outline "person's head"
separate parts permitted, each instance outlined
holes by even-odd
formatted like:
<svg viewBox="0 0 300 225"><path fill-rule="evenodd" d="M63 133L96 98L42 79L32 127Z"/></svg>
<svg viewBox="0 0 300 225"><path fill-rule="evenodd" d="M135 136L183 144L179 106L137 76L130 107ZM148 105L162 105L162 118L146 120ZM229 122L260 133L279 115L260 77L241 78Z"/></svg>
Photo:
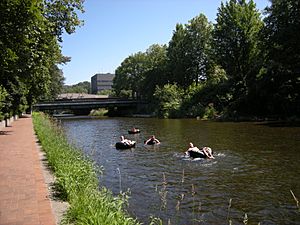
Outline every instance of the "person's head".
<svg viewBox="0 0 300 225"><path fill-rule="evenodd" d="M189 148L190 146L191 148L194 147L193 143L191 141L189 144Z"/></svg>
<svg viewBox="0 0 300 225"><path fill-rule="evenodd" d="M155 139L155 135L152 135L151 138L154 139Z"/></svg>

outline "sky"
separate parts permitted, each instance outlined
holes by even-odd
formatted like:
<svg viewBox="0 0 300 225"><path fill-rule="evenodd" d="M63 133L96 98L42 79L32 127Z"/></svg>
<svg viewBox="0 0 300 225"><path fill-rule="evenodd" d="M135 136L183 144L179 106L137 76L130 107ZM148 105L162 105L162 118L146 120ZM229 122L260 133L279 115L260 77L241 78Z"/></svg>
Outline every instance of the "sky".
<svg viewBox="0 0 300 225"><path fill-rule="evenodd" d="M215 22L217 11L221 4L221 0L84 0L85 13L79 14L79 18L84 21L84 25L76 29L76 32L70 35L64 34L61 46L63 55L71 57L71 62L59 67L63 70L65 80L65 84L70 85L85 81L90 81L92 76L98 73L114 73L116 68L120 65L125 58L140 51L145 52L152 44L168 44L171 39L177 23L186 24L193 18L203 12L210 22ZM269 4L269 0L254 0L260 12Z"/></svg>

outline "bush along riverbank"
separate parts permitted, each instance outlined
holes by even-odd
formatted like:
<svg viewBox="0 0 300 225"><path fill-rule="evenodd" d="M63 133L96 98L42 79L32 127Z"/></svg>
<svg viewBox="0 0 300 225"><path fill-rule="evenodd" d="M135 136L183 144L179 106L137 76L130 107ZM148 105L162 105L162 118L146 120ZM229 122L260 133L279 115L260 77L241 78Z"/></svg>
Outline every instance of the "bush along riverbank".
<svg viewBox="0 0 300 225"><path fill-rule="evenodd" d="M50 117L40 113L33 113L33 118L34 128L42 147L46 154L50 168L53 172L56 178L55 185L55 189L58 193L59 197L69 202L70 206L61 224L73 224L118 225L123 225L140 224L137 220L129 216L126 212L124 208L127 202L127 195L123 193L116 197L112 195L110 191L103 187L99 188L97 176L97 172L102 170L96 168L92 161L87 158L77 149L73 146L69 145L63 132Z"/></svg>

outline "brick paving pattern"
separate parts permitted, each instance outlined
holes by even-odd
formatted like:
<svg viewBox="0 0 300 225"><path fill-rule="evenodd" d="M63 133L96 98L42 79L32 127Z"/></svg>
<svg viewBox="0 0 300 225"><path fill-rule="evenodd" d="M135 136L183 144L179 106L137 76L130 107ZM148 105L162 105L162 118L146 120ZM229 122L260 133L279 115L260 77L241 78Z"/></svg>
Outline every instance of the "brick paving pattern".
<svg viewBox="0 0 300 225"><path fill-rule="evenodd" d="M0 225L55 225L55 219L48 196L49 195L42 171L39 155L39 151L36 145L36 140L34 134L32 122L32 118L21 118L18 120L13 122L11 126L1 129L0 134Z"/></svg>

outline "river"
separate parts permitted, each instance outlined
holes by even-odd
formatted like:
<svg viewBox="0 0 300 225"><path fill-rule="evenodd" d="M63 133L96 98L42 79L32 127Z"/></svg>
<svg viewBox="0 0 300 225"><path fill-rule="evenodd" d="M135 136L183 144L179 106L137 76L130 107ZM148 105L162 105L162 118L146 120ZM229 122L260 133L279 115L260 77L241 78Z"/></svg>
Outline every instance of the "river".
<svg viewBox="0 0 300 225"><path fill-rule="evenodd" d="M118 118L103 118L101 119L62 119L62 123L69 141L81 149L99 165L104 167L104 173L99 176L99 184L109 188L114 194L130 190L128 212L142 222L149 225L149 216L161 218L165 224L231 224L278 224L300 224L300 209L292 194L300 200L300 127L277 123L220 122L204 121L193 119ZM183 152L187 149L189 142L193 142L197 147L208 146L214 150L215 159L209 160L191 160L183 156ZM138 142L136 148L128 150L117 150L114 146L121 135ZM144 146L143 141L153 134L162 142L157 146ZM134 126L141 130L140 134L128 134L128 130Z"/></svg>

